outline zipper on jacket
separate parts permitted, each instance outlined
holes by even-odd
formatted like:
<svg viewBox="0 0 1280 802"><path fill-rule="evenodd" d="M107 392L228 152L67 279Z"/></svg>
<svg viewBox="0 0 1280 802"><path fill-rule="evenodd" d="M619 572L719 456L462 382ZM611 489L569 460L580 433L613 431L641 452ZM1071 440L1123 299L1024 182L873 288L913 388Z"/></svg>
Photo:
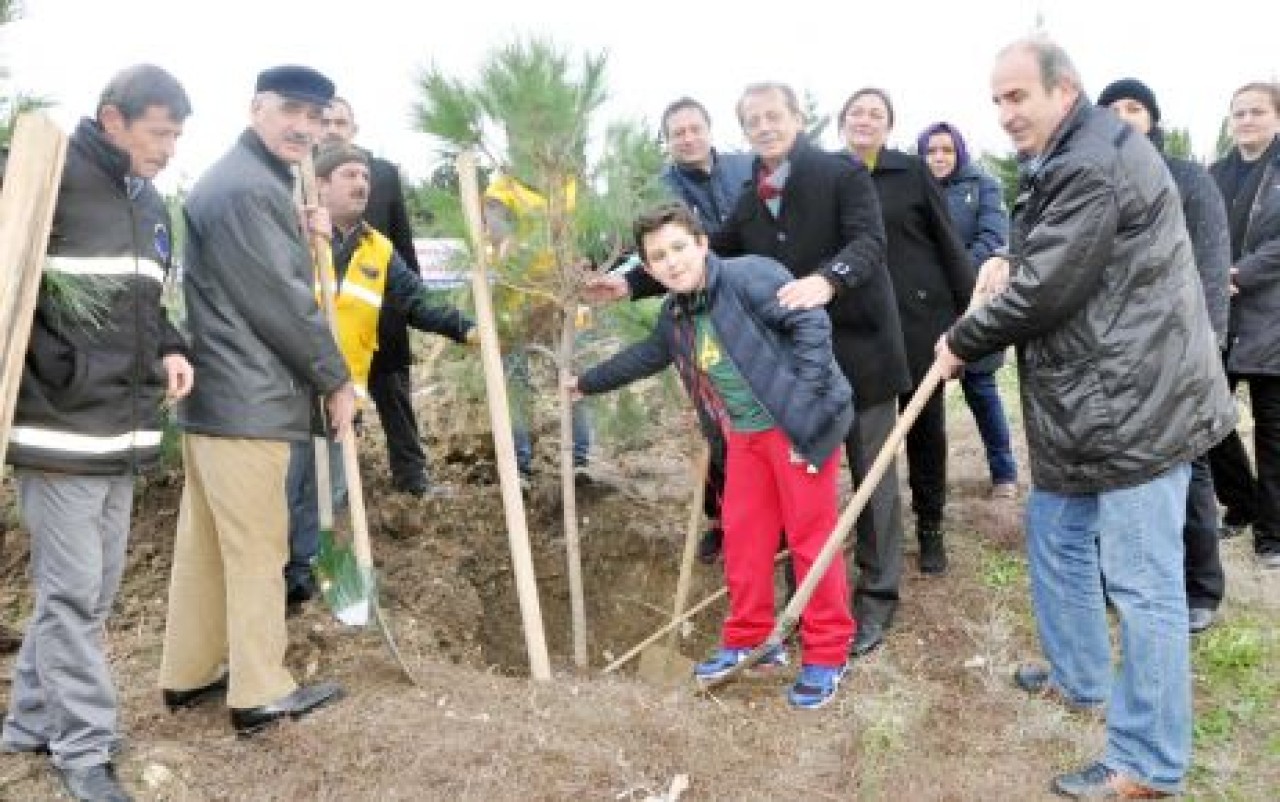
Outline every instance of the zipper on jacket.
<svg viewBox="0 0 1280 802"><path fill-rule="evenodd" d="M131 413L131 443L129 451L129 459L130 473L136 476L139 472L138 453L138 434L140 423L139 406L141 402L141 386L142 346L140 288L141 280L138 234L138 218L136 208L136 199L129 196L127 183L125 192L129 205L130 227L133 244L134 274L133 283L133 316L134 342Z"/></svg>

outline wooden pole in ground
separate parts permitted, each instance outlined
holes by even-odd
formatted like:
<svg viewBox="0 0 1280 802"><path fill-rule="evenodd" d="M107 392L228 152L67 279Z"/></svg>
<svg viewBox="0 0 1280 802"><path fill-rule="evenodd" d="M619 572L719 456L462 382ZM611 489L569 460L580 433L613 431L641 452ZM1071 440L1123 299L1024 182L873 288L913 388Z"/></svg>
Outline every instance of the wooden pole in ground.
<svg viewBox="0 0 1280 802"><path fill-rule="evenodd" d="M507 394L488 278L488 263L483 232L480 194L475 155L469 149L458 156L457 169L463 209L468 225L475 262L471 275L476 317L481 341L481 355L504 510L531 675L536 680L551 680L551 673L523 502L520 490Z"/></svg>
<svg viewBox="0 0 1280 802"><path fill-rule="evenodd" d="M584 671L588 666L586 638L586 616L576 498L573 425L573 402L569 395L568 380L571 375L571 363L576 332L576 302L563 309L563 321L557 373L561 436L560 453L562 504L571 613L573 656L575 667Z"/></svg>
<svg viewBox="0 0 1280 802"><path fill-rule="evenodd" d="M3 191L0 195L0 286L0 413L0 466L4 462L38 294L66 151L67 137L46 114L34 112L21 115L17 122L5 171Z"/></svg>

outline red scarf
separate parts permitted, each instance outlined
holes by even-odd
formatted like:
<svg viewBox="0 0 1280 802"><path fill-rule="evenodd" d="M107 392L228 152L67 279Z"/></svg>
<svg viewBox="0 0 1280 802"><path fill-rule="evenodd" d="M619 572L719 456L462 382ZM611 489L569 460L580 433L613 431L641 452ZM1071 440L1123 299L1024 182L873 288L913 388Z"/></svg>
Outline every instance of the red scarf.
<svg viewBox="0 0 1280 802"><path fill-rule="evenodd" d="M756 187L756 191L759 198L763 203L780 197L782 193L782 188L776 186L768 181L771 173L767 168L762 166L757 176Z"/></svg>

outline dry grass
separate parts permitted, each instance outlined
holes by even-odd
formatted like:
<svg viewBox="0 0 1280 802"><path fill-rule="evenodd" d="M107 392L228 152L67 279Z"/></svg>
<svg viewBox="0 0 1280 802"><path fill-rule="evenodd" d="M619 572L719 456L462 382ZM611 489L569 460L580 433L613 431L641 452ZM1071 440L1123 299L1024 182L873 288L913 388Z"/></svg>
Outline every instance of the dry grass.
<svg viewBox="0 0 1280 802"><path fill-rule="evenodd" d="M203 802L207 800L660 800L680 774L689 778L682 800L1046 800L1050 774L1088 760L1102 747L1102 726L1011 690L1012 666L1036 653L1016 509L986 500L985 464L967 410L952 410L951 572L943 579L922 580L907 557L901 610L887 646L855 665L841 696L824 712L793 713L783 700L789 677L739 683L712 697L651 687L629 677L578 676L565 671L568 635L563 552L555 537L554 488L531 499L531 516L546 625L561 673L545 686L520 677L522 646L496 493L483 482L484 449L472 441L434 443L438 463L455 450L471 455L451 469L462 495L426 503L375 495L374 544L403 648L423 683L415 689L401 682L374 635L340 632L320 609L292 621L289 662L297 675L339 678L352 695L332 709L249 742L232 738L224 709L214 706L170 717L157 702L156 679L176 486L150 488L139 513L128 576L109 640L131 749L122 762L123 776L143 802ZM1241 541L1223 549L1231 582L1222 639L1197 647L1198 735L1191 794L1198 799L1269 800L1280 785L1280 695L1276 693L1278 581L1255 568ZM659 625L670 602L687 486L682 458L663 445L613 459L605 471L636 478L625 493L599 489L582 503L591 659L599 666ZM0 800L54 799L57 786L38 758L0 757ZM20 575L22 538L10 535L0 605L7 622L21 621L27 602ZM714 642L719 608L700 619L682 648L695 657ZM694 598L717 587L716 572L700 569ZM386 490L379 476L369 476L374 493Z"/></svg>

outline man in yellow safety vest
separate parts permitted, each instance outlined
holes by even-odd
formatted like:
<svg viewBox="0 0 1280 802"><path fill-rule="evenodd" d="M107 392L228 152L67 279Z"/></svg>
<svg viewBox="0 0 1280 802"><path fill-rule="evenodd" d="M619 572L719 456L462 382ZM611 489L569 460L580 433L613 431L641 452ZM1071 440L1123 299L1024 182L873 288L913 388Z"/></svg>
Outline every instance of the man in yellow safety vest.
<svg viewBox="0 0 1280 802"><path fill-rule="evenodd" d="M367 404L369 369L378 346L378 323L384 307L401 313L413 328L446 336L459 343L474 344L478 341L475 325L456 308L432 304L424 281L404 263L389 240L362 219L370 194L370 170L367 152L350 145L337 144L323 147L315 161L321 204L328 212L332 227L334 305L339 348L347 364L361 407ZM315 586L309 565L318 548L319 535L314 458L311 443L293 443L288 482L290 505L290 560L285 569L289 603L293 608L314 596ZM332 491L336 507L345 501L346 489L337 442L330 440ZM315 290L320 293L319 275Z"/></svg>

